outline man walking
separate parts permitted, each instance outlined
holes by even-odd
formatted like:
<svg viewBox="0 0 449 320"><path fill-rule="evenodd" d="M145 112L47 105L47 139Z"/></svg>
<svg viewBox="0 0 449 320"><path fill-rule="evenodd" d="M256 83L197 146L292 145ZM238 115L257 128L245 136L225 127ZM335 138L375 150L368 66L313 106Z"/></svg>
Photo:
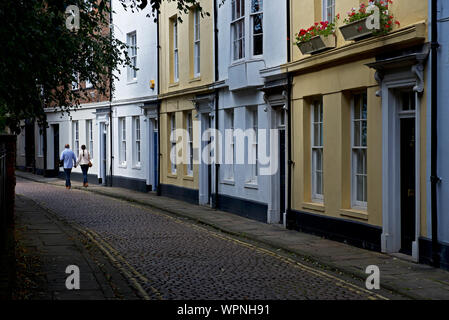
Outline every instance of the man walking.
<svg viewBox="0 0 449 320"><path fill-rule="evenodd" d="M66 178L66 189L71 189L71 184L70 177L72 169L74 166L76 169L76 165L77 159L75 153L71 150L69 144L65 144L65 150L61 153L60 161L63 161L63 165Z"/></svg>

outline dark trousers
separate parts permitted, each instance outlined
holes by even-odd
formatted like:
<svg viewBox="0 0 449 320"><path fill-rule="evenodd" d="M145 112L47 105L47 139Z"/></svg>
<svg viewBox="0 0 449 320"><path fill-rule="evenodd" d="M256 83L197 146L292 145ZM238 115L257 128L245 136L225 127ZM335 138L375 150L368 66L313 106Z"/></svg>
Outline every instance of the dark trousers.
<svg viewBox="0 0 449 320"><path fill-rule="evenodd" d="M66 182L65 186L67 187L71 187L71 184L70 177L72 169L68 169L64 168L64 170L66 178Z"/></svg>
<svg viewBox="0 0 449 320"><path fill-rule="evenodd" d="M83 183L88 183L88 172L89 166L87 165L81 165L82 172L83 176Z"/></svg>

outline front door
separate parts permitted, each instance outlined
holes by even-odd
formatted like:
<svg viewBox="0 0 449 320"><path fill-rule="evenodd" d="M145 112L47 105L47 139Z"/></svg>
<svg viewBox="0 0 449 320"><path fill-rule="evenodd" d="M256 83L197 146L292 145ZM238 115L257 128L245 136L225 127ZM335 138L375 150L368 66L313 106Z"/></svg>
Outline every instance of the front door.
<svg viewBox="0 0 449 320"><path fill-rule="evenodd" d="M401 150L400 149L401 177L400 181L401 191L401 253L412 255L412 244L415 240L416 198L415 196L416 192L415 183L416 185L416 171L415 167L416 163L416 152L415 148L416 144L416 137L415 118L405 118L400 120L400 128Z"/></svg>
<svg viewBox="0 0 449 320"><path fill-rule="evenodd" d="M107 135L106 126L104 122L100 122L100 159L101 159L99 164L100 168L99 177L99 184L101 184L106 185L107 159Z"/></svg>
<svg viewBox="0 0 449 320"><path fill-rule="evenodd" d="M280 191L280 224L284 224L284 214L286 211L286 165L285 167L286 158L285 154L286 150L286 133L285 129L279 129L279 141L280 139L279 148L279 154L280 186L279 193Z"/></svg>
<svg viewBox="0 0 449 320"><path fill-rule="evenodd" d="M31 170L34 169L35 157L35 122L32 120L26 120L25 133L25 146L26 164L27 170Z"/></svg>
<svg viewBox="0 0 449 320"><path fill-rule="evenodd" d="M54 160L53 158L54 168L54 174L56 177L59 173L59 161L60 157L59 150L59 124L54 124L53 126L52 124L53 130L53 143L54 151L53 149L54 155Z"/></svg>
<svg viewBox="0 0 449 320"><path fill-rule="evenodd" d="M154 145L153 154L153 161L154 165L153 167L154 181L153 190L157 192L158 184L158 164L159 160L158 137L158 124L157 120L153 120L153 147Z"/></svg>

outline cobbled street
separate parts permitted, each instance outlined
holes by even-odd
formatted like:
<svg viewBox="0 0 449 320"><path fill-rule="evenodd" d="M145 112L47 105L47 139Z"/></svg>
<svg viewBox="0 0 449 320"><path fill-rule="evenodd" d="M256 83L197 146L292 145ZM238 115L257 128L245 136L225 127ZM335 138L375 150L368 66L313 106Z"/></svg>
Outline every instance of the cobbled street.
<svg viewBox="0 0 449 320"><path fill-rule="evenodd" d="M62 187L18 179L16 193L32 200L67 222L92 239L111 257L119 264L134 286L138 288L142 297L149 299L306 299L372 299L397 298L390 293L383 291L371 292L365 289L362 281L348 279L314 265L299 261L277 252L232 236L227 235L187 220L174 217L166 213L112 198L78 190L67 190Z"/></svg>

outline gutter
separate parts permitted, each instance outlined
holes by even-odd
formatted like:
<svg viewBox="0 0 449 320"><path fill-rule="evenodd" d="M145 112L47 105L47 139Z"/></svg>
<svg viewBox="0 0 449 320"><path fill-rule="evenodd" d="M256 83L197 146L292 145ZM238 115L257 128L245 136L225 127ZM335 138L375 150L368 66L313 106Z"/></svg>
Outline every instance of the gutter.
<svg viewBox="0 0 449 320"><path fill-rule="evenodd" d="M431 0L431 178L431 218L432 240L432 265L436 267L440 267L440 261L438 235L437 186L441 180L438 176L438 162L437 164L438 138L437 134L438 132L438 63L437 57L439 45L438 42L438 31L437 18L438 20L437 0Z"/></svg>

